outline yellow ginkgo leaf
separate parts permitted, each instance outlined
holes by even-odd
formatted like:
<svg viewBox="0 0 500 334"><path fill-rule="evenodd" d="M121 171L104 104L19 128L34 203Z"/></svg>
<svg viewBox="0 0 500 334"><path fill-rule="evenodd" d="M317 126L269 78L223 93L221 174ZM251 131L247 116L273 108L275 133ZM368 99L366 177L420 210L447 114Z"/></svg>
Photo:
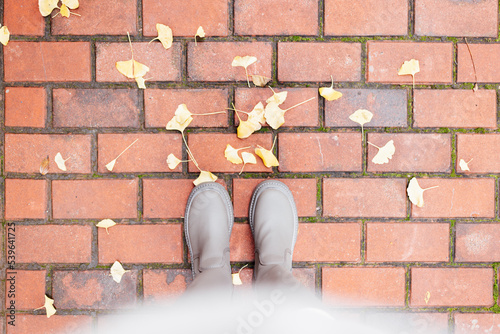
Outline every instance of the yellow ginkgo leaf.
<svg viewBox="0 0 500 334"><path fill-rule="evenodd" d="M372 160L373 163L378 164L384 164L389 162L389 159L392 159L393 154L395 153L395 149L394 142L393 140L388 141L383 147L379 147L369 142L367 143L379 149L378 153L376 154Z"/></svg>
<svg viewBox="0 0 500 334"><path fill-rule="evenodd" d="M181 132L183 132L188 125L190 124L193 119L194 118L190 117L183 123L182 124L176 121L175 116L167 123L166 128L168 130L177 130Z"/></svg>
<svg viewBox="0 0 500 334"><path fill-rule="evenodd" d="M277 129L282 125L284 124L285 120L284 118L285 110L282 110L276 102L269 102L266 106L264 116L266 121L273 129Z"/></svg>
<svg viewBox="0 0 500 334"><path fill-rule="evenodd" d="M270 87L269 88L273 91L273 95L265 101L267 102L265 103L269 103L273 102L279 105L285 102L288 92L286 91L281 92L277 93Z"/></svg>
<svg viewBox="0 0 500 334"><path fill-rule="evenodd" d="M69 18L70 16L70 11L68 7L63 3L60 8L60 13L62 17L65 17Z"/></svg>
<svg viewBox="0 0 500 334"><path fill-rule="evenodd" d="M331 101L339 99L341 96L342 98L342 93L333 89L333 76L332 78L332 83L330 87L323 87L319 88L319 92L321 96L325 98L326 100Z"/></svg>
<svg viewBox="0 0 500 334"><path fill-rule="evenodd" d="M214 182L217 180L217 176L208 171L201 171L198 178L197 179L193 181L194 185L196 186L199 184L207 182Z"/></svg>
<svg viewBox="0 0 500 334"><path fill-rule="evenodd" d="M428 187L430 188L423 189L420 187L416 178L412 178L409 183L408 187L407 188L407 193L410 200L410 201L418 207L422 207L424 206L424 202L423 195L424 191L435 188L439 187L438 186Z"/></svg>
<svg viewBox="0 0 500 334"><path fill-rule="evenodd" d="M460 167L462 171L470 171L470 169L468 165L473 159L472 159L468 162L467 163L464 159L460 159L459 163L459 167Z"/></svg>
<svg viewBox="0 0 500 334"><path fill-rule="evenodd" d="M244 121L240 120L237 130L237 137L241 139L247 138L254 132L260 129L261 128L260 124L254 122L248 121Z"/></svg>
<svg viewBox="0 0 500 334"><path fill-rule="evenodd" d="M145 83L145 79L142 77L139 77L135 78L135 80L139 89L146 89Z"/></svg>
<svg viewBox="0 0 500 334"><path fill-rule="evenodd" d="M262 160L265 166L269 168L275 166L279 166L279 163L277 159L271 151L263 148L264 147L258 146L259 147L255 148L255 152Z"/></svg>
<svg viewBox="0 0 500 334"><path fill-rule="evenodd" d="M60 152L58 152L55 157L55 161L59 169L66 171L67 169L65 165L65 162L70 159L69 158L65 160L62 156Z"/></svg>
<svg viewBox="0 0 500 334"><path fill-rule="evenodd" d="M233 59L232 64L232 66L235 67L240 66L244 67L247 79L248 87L250 87L248 76L247 67L257 61L257 58L253 56L248 56L240 57L242 56L237 56Z"/></svg>
<svg viewBox="0 0 500 334"><path fill-rule="evenodd" d="M98 227L107 229L106 230L107 234L109 234L108 228L112 227L113 226L117 224L112 220L110 219L105 219L103 220L102 220L95 225Z"/></svg>
<svg viewBox="0 0 500 334"><path fill-rule="evenodd" d="M53 307L54 301L54 300L50 298L45 295L45 301L43 306L35 309L36 310L43 308L47 309L46 310L46 314L47 318L49 318L56 313L56 310L54 306Z"/></svg>
<svg viewBox="0 0 500 334"><path fill-rule="evenodd" d="M112 276L113 280L118 283L120 283L123 275L127 272L131 271L129 270L124 270L124 269L120 262L116 261L115 261L113 265L111 267L109 276Z"/></svg>
<svg viewBox="0 0 500 334"><path fill-rule="evenodd" d="M242 150L233 148L230 144L227 144L224 154L226 159L234 164L242 164L243 162L243 160L239 157L238 152L238 150Z"/></svg>
<svg viewBox="0 0 500 334"><path fill-rule="evenodd" d="M247 121L248 121L262 125L264 125L266 121L265 118L264 113L265 115L265 109L262 103L263 102L259 102L248 115L248 117ZM259 130L261 128L260 126L255 130Z"/></svg>
<svg viewBox="0 0 500 334"><path fill-rule="evenodd" d="M182 162L182 160L178 159L174 154L170 153L167 158L167 161L166 159L169 168L171 169L175 169L178 165L178 164Z"/></svg>
<svg viewBox="0 0 500 334"><path fill-rule="evenodd" d="M255 156L251 153L247 152L243 152L241 153L243 160L243 165L241 170L239 174L241 174L246 164L256 164L257 162Z"/></svg>
<svg viewBox="0 0 500 334"><path fill-rule="evenodd" d="M255 86L262 87L263 87L271 81L271 78L259 75L251 75L252 79L252 83L253 82Z"/></svg>
<svg viewBox="0 0 500 334"><path fill-rule="evenodd" d="M362 126L366 123L370 122L373 116L373 115L370 111L363 109L359 109L349 116L349 119L355 122L360 124Z"/></svg>
<svg viewBox="0 0 500 334"><path fill-rule="evenodd" d="M142 77L151 69L145 65L138 62L133 59L129 59L131 60L124 61L120 61L116 62L116 67L120 73L131 79L135 79L141 77Z"/></svg>
<svg viewBox="0 0 500 334"><path fill-rule="evenodd" d="M66 6L71 9L75 9L79 7L79 1L77 0L61 0L62 4Z"/></svg>
<svg viewBox="0 0 500 334"><path fill-rule="evenodd" d="M165 49L169 49L172 45L173 41L173 34L171 28L165 25L158 23L157 22L156 27L159 36L150 41L151 42L155 40L159 40L162 44Z"/></svg>
<svg viewBox="0 0 500 334"><path fill-rule="evenodd" d="M183 124L184 123L191 118L192 114L187 108L186 104L179 104L175 112L175 119L179 124Z"/></svg>
<svg viewBox="0 0 500 334"><path fill-rule="evenodd" d="M45 16L43 17L50 15L54 9L58 7L58 4L59 0L38 0L39 8L39 10L42 16Z"/></svg>
<svg viewBox="0 0 500 334"><path fill-rule="evenodd" d="M413 87L415 84L415 74L419 72L420 72L419 61L415 59L412 59L408 61L405 61L399 69L398 71L398 75L412 75L412 77Z"/></svg>
<svg viewBox="0 0 500 334"><path fill-rule="evenodd" d="M8 43L10 38L10 33L7 27L5 26L4 26L0 28L0 43L2 43L5 47Z"/></svg>
<svg viewBox="0 0 500 334"><path fill-rule="evenodd" d="M205 36L205 32L203 28L201 27L203 26L199 26L197 30L194 38L195 40L195 46L197 43L197 37L204 38Z"/></svg>

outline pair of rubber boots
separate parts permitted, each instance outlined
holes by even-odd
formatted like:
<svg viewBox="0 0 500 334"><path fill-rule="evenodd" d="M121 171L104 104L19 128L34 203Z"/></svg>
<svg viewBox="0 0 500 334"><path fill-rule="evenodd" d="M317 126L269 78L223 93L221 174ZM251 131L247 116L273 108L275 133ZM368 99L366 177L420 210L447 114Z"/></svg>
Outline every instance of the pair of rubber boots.
<svg viewBox="0 0 500 334"><path fill-rule="evenodd" d="M254 191L249 208L249 221L255 244L255 255L254 278L256 282L273 284L281 278L291 276L293 249L296 241L298 229L298 220L296 208L292 195L288 187L281 182L273 180L268 180L260 183ZM217 272L219 277L213 276L214 285L222 279L220 275L226 275L230 281L230 249L229 242L234 219L231 200L224 187L216 183L203 183L193 189L188 200L185 213L185 235L191 257L194 282L203 275L210 276L210 272Z"/></svg>

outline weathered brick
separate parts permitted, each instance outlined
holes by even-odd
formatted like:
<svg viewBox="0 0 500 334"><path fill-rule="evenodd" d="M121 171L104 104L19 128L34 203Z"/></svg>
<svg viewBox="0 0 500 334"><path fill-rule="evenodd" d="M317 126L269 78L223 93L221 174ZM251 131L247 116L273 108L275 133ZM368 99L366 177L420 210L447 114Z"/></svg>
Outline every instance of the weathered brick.
<svg viewBox="0 0 500 334"><path fill-rule="evenodd" d="M114 134L98 134L98 170L102 173L109 173L105 165L113 160L130 145L136 141L125 153L118 158L112 172L110 173L131 172L171 172L166 162L168 155L172 153L178 158L182 158L182 138L180 133L156 133L152 134L140 133ZM180 172L182 168L180 164L173 171Z"/></svg>
<svg viewBox="0 0 500 334"><path fill-rule="evenodd" d="M17 179L5 179L5 219L43 219L47 217L47 184L45 180Z"/></svg>
<svg viewBox="0 0 500 334"><path fill-rule="evenodd" d="M322 267L322 285L323 299L332 304L352 306L404 306L405 300L405 268L375 267L362 267L352 268L344 267L340 268L328 267Z"/></svg>
<svg viewBox="0 0 500 334"><path fill-rule="evenodd" d="M193 43L188 43L188 80L193 81L246 81L245 71L243 67L234 67L231 65L235 56L255 56L259 60L247 68L248 74L261 75L267 77L272 77L272 71L271 67L272 59L272 47L271 43L265 42L206 42L196 45ZM206 62L209 58L210 62Z"/></svg>
<svg viewBox="0 0 500 334"><path fill-rule="evenodd" d="M449 225L440 223L367 223L367 245L366 258L367 262L444 262L449 260Z"/></svg>
<svg viewBox="0 0 500 334"><path fill-rule="evenodd" d="M183 260L183 249L182 228L181 224L172 224L150 225L140 224L142 225L123 225L115 226L107 233L105 229L98 229L98 235L99 241L98 245L99 263L112 263L118 259L123 263L181 263Z"/></svg>
<svg viewBox="0 0 500 334"><path fill-rule="evenodd" d="M68 19L59 15L53 19L51 23L52 34L59 35L125 35L127 32L134 36L137 32L137 2L134 0L116 0L111 2L96 0L88 0L73 12L82 16L71 15Z"/></svg>
<svg viewBox="0 0 500 334"><path fill-rule="evenodd" d="M54 180L52 183L52 193L53 219L93 219L116 218L137 218L138 179L121 179L117 180L109 179L102 179L100 180Z"/></svg>
<svg viewBox="0 0 500 334"><path fill-rule="evenodd" d="M194 116L192 121L189 127L228 127L228 122L227 109L228 103L228 89L222 89L146 89L144 98L145 106L145 121L146 127L165 127L168 122L174 115L177 108L181 104L186 104L188 110L194 114L208 113L220 111L226 111L226 114L217 114L206 116Z"/></svg>
<svg viewBox="0 0 500 334"><path fill-rule="evenodd" d="M90 43L86 42L35 42L11 41L8 48L4 48L4 77L6 82L19 81L32 81L36 82L53 81L82 81L89 82L91 79L90 56ZM79 64L76 66L71 64Z"/></svg>
<svg viewBox="0 0 500 334"><path fill-rule="evenodd" d="M360 255L361 235L361 225L358 223L301 223L299 226L299 232L293 255L293 260L300 262L304 261L313 262L359 262L361 259Z"/></svg>
<svg viewBox="0 0 500 334"><path fill-rule="evenodd" d="M362 160L361 133L343 133L280 133L278 142L279 146L279 158L280 166L278 167L280 171L302 172L317 171L361 171L362 167Z"/></svg>
<svg viewBox="0 0 500 334"><path fill-rule="evenodd" d="M85 225L18 225L16 227L16 261L19 263L89 263L91 259L92 227Z"/></svg>
<svg viewBox="0 0 500 334"><path fill-rule="evenodd" d="M414 123L414 127L445 127L468 128L482 127L487 128L496 128L496 90L479 90L475 92L471 90L463 90L449 89L439 90L419 89L414 91L414 103L413 107Z"/></svg>
<svg viewBox="0 0 500 334"><path fill-rule="evenodd" d="M380 150L368 143L368 157L367 170L370 172L380 172L393 171L398 172L402 171L415 172L451 172L451 135L447 134L401 133L397 134L385 133L368 133L368 142L381 147L391 140L393 140L396 151L387 164L376 164L371 161Z"/></svg>
<svg viewBox="0 0 500 334"><path fill-rule="evenodd" d="M495 213L495 180L491 178L473 179L444 179L433 178L429 179L418 179L419 184L423 189L437 185L439 188L434 189L424 192L424 206L420 208L412 204L411 216L415 218L428 217L428 218L461 217L494 217Z"/></svg>
<svg viewBox="0 0 500 334"><path fill-rule="evenodd" d="M179 218L184 216L185 207L190 193L194 186L192 179L143 179L143 193L144 211L143 213L145 218Z"/></svg>
<svg viewBox="0 0 500 334"><path fill-rule="evenodd" d="M11 304L13 302L17 310L32 310L44 304L45 286L45 282L46 270L17 270L15 271L7 272L6 277L5 286L6 296L5 307L8 308Z"/></svg>
<svg viewBox="0 0 500 334"><path fill-rule="evenodd" d="M455 334L467 334L475 332L482 333L500 334L500 315L493 313L475 313L454 313L454 324Z"/></svg>
<svg viewBox="0 0 500 334"><path fill-rule="evenodd" d="M325 0L325 35L347 36L402 35L406 35L408 28L408 3L404 1L394 0Z"/></svg>
<svg viewBox="0 0 500 334"><path fill-rule="evenodd" d="M56 314L48 318L45 314L41 315L17 314L16 317L15 326L7 326L7 334L14 334L36 333L53 334L84 334L92 331L92 317L87 315L62 315Z"/></svg>
<svg viewBox="0 0 500 334"><path fill-rule="evenodd" d="M31 35L44 36L45 20L40 14L38 6L38 2L30 1L4 0L3 15L3 25L7 26L12 35Z"/></svg>
<svg viewBox="0 0 500 334"><path fill-rule="evenodd" d="M460 262L496 262L500 261L500 224L477 223L471 224L466 224L460 223L456 225L455 261Z"/></svg>
<svg viewBox="0 0 500 334"><path fill-rule="evenodd" d="M397 75L398 71L404 62L413 59L419 60L420 68L420 72L415 75L415 83L420 84L447 83L452 83L452 58L453 43L431 42L433 43L419 42L385 41L369 41L367 44L368 59L367 70L367 82L374 82L400 84L412 84L412 75Z"/></svg>
<svg viewBox="0 0 500 334"><path fill-rule="evenodd" d="M156 24L161 23L170 27L173 31L174 36L194 37L199 26L203 27L207 36L228 36L228 9L229 3L224 0L213 0L209 1L199 0L194 0L187 2L183 1L153 0L143 0L143 12L144 36L157 36Z"/></svg>
<svg viewBox="0 0 500 334"><path fill-rule="evenodd" d="M235 223L233 226L230 239L230 260L235 262L250 261L254 261L254 240L252 234L251 229L249 224Z"/></svg>
<svg viewBox="0 0 500 334"><path fill-rule="evenodd" d="M200 133L194 134L192 133L188 135L188 141L189 147L193 154L201 169L213 172L220 172L239 173L243 165L236 165L228 161L224 156L224 152L228 143L235 148L240 148L248 146L253 147L244 151L253 153L258 144L266 149L270 149L272 145L272 137L270 133L256 133L246 139L242 140L238 138L233 134L209 133ZM257 164L247 164L244 169L244 172L272 172L271 168L265 167L260 158L256 156ZM198 171L195 165L189 161L189 171L194 173Z"/></svg>
<svg viewBox="0 0 500 334"><path fill-rule="evenodd" d="M472 1L438 0L415 0L415 34L422 36L448 36L471 37L497 37L498 31L498 0Z"/></svg>
<svg viewBox="0 0 500 334"><path fill-rule="evenodd" d="M316 207L317 179L307 179L303 178L299 179L287 179L276 179L286 184L292 192L297 209L298 216L302 217L311 216L316 216ZM234 213L235 217L247 217L250 201L254 190L259 183L266 179L233 179L233 199Z"/></svg>
<svg viewBox="0 0 500 334"><path fill-rule="evenodd" d="M314 127L319 125L318 116L319 115L318 100L316 99L292 109L285 114L285 124L281 127L296 126L307 126ZM236 109L251 112L257 103L262 102L265 107L265 101L273 95L272 91L267 89L251 88L237 88L235 94L235 103ZM314 97L318 97L317 89L313 88L287 88L286 91L288 92L286 101L279 108L286 109ZM240 117L245 121L247 116L239 112ZM235 120L235 124L240 124L236 116L234 116ZM277 93L285 90L278 89L274 89Z"/></svg>
<svg viewBox="0 0 500 334"><path fill-rule="evenodd" d="M234 6L234 14L235 34L242 35L318 35L318 2L315 0L265 0L258 1L246 0L236 0Z"/></svg>
<svg viewBox="0 0 500 334"><path fill-rule="evenodd" d="M483 44L469 43L470 53L467 46L465 43L458 44L457 58L458 62L457 77L457 82L469 82L490 83L500 82L500 69L496 66L500 60L500 44ZM472 55L473 62L472 63L471 56Z"/></svg>
<svg viewBox="0 0 500 334"><path fill-rule="evenodd" d="M53 123L55 127L139 127L139 109L138 94L135 90L115 89L53 89Z"/></svg>
<svg viewBox="0 0 500 334"><path fill-rule="evenodd" d="M318 81L329 82L332 75L335 82L349 81L361 81L361 43L355 43L330 42L324 43L304 43L280 42L278 45L278 81L294 81L311 82Z"/></svg>
<svg viewBox="0 0 500 334"><path fill-rule="evenodd" d="M160 42L154 42L150 44L146 42L137 42L132 44L135 60L149 67L150 71L146 74L145 78L151 78L151 81L177 81L181 80L181 44L177 42L173 43L171 49L165 50ZM123 61L130 60L132 56L129 43L96 43L96 80L99 82L132 82L135 86L135 81L126 77L117 70L115 65L117 61Z"/></svg>
<svg viewBox="0 0 500 334"><path fill-rule="evenodd" d="M5 171L17 173L39 173L40 169L40 165L47 156L49 157L49 173L90 173L91 169L91 135L33 134L5 134ZM65 163L67 170L63 172L57 165L54 159L57 153L61 153L63 159L68 159Z"/></svg>
<svg viewBox="0 0 500 334"><path fill-rule="evenodd" d="M345 178L325 178L323 181L323 216L346 217L406 217L406 179L374 178L357 178L353 179Z"/></svg>
<svg viewBox="0 0 500 334"><path fill-rule="evenodd" d="M359 125L349 119L349 116L359 109L367 109L373 113L373 119L368 123L364 124L364 128L371 127L407 127L407 94L406 90L400 89L393 89L389 90L379 89L353 89L335 88L343 94L341 99L330 101L325 100L325 125L329 127L359 127Z"/></svg>
<svg viewBox="0 0 500 334"><path fill-rule="evenodd" d="M183 294L187 287L193 281L191 269L145 269L143 272L143 288L145 302L165 302L166 300L171 301Z"/></svg>
<svg viewBox="0 0 500 334"><path fill-rule="evenodd" d="M60 309L100 310L129 308L133 307L137 299L136 295L137 283L137 270L132 270L124 274L119 284L116 283L109 274L109 270L88 270L86 271L55 271L53 275L53 281L52 285L53 293L53 299L57 301L56 306Z"/></svg>
<svg viewBox="0 0 500 334"><path fill-rule="evenodd" d="M496 173L500 172L500 157L498 153L500 149L500 134L457 134L457 164L456 168L457 172L464 172L459 166L459 162L462 158L466 163L470 161L469 165L470 172L475 173L487 173L489 172Z"/></svg>
<svg viewBox="0 0 500 334"><path fill-rule="evenodd" d="M46 90L42 87L5 87L5 126L20 127L45 127L47 115L46 104Z"/></svg>
<svg viewBox="0 0 500 334"><path fill-rule="evenodd" d="M452 307L467 306L488 307L493 306L493 268L411 268L411 283L410 306L415 307L443 307L447 306Z"/></svg>

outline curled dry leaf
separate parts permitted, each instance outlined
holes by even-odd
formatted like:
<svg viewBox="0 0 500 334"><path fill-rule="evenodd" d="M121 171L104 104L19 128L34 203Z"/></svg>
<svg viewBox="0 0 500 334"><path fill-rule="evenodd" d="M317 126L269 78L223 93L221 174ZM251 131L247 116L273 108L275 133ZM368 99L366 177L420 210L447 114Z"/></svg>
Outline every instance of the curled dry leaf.
<svg viewBox="0 0 500 334"><path fill-rule="evenodd" d="M241 271L246 267L248 266L246 265L245 265L236 273L232 273L232 281L233 285L241 285L243 284L241 280L240 275Z"/></svg>
<svg viewBox="0 0 500 334"><path fill-rule="evenodd" d="M418 207L422 207L424 206L424 202L423 195L424 191L435 188L439 187L438 186L428 187L430 188L423 189L420 187L416 178L412 178L409 183L407 190L408 198L409 196L410 201Z"/></svg>
<svg viewBox="0 0 500 334"><path fill-rule="evenodd" d="M103 220L102 220L95 225L98 227L107 229L106 230L107 234L109 234L108 228L112 227L113 226L117 224L112 220L110 219L105 219Z"/></svg>
<svg viewBox="0 0 500 334"><path fill-rule="evenodd" d="M55 161L59 169L66 171L67 169L65 165L65 162L70 159L69 158L65 160L63 158L60 152L58 152L55 157Z"/></svg>
<svg viewBox="0 0 500 334"><path fill-rule="evenodd" d="M253 82L255 86L262 87L263 87L268 84L271 80L271 78L259 75L251 75L252 79L252 83Z"/></svg>
<svg viewBox="0 0 500 334"><path fill-rule="evenodd" d="M58 7L58 4L59 0L39 0L38 2L39 6L39 10L42 16L45 16L43 17L50 15L53 10Z"/></svg>
<svg viewBox="0 0 500 334"><path fill-rule="evenodd" d="M412 75L413 85L415 84L414 77L416 73L420 72L419 61L415 59L412 59L408 61L405 61L399 69L398 71L398 75Z"/></svg>
<svg viewBox="0 0 500 334"><path fill-rule="evenodd" d="M273 149L269 150L265 149L259 145L257 146L259 147L255 148L255 152L262 160L265 166L269 168L275 166L279 166L279 163L277 159L271 151Z"/></svg>
<svg viewBox="0 0 500 334"><path fill-rule="evenodd" d="M109 276L112 276L113 280L118 283L120 283L123 275L127 272L131 271L129 270L124 270L124 269L120 262L116 261L115 261L113 265L111 267Z"/></svg>
<svg viewBox="0 0 500 334"><path fill-rule="evenodd" d="M243 152L241 153L243 161L243 165L241 170L239 174L241 174L246 164L256 164L257 162L255 156L251 153L245 152Z"/></svg>
<svg viewBox="0 0 500 334"><path fill-rule="evenodd" d="M202 183L209 182L214 182L217 180L217 176L208 171L201 171L198 178L192 182L196 185L194 186L196 186Z"/></svg>
<svg viewBox="0 0 500 334"><path fill-rule="evenodd" d="M174 156L174 154L170 153L167 158L167 162L169 169L174 169L183 161Z"/></svg>
<svg viewBox="0 0 500 334"><path fill-rule="evenodd" d="M155 40L159 40L162 44L165 49L169 49L172 45L173 41L173 34L171 28L165 25L159 23L155 25L158 32L158 37L157 37L150 41L151 42Z"/></svg>
<svg viewBox="0 0 500 334"><path fill-rule="evenodd" d="M49 169L49 156L48 156L44 159L43 159L41 164L40 165L40 174L42 175L46 175L48 173Z"/></svg>
<svg viewBox="0 0 500 334"><path fill-rule="evenodd" d="M470 171L470 169L468 165L473 159L472 159L468 162L467 163L464 159L460 159L459 163L459 167L460 167L462 171Z"/></svg>
<svg viewBox="0 0 500 334"><path fill-rule="evenodd" d="M54 301L54 300L50 298L45 295L45 301L43 306L35 309L36 310L43 308L47 309L46 310L46 314L47 318L49 318L56 313L56 310L54 306L53 307Z"/></svg>
<svg viewBox="0 0 500 334"><path fill-rule="evenodd" d="M10 33L7 27L5 26L4 26L0 28L0 43L1 43L5 46L8 44L10 36Z"/></svg>
<svg viewBox="0 0 500 334"><path fill-rule="evenodd" d="M384 164L389 162L389 159L392 159L393 154L395 153L395 149L394 142L393 140L388 141L383 147L379 147L369 142L367 143L379 149L378 153L376 154L372 160L373 163L378 164Z"/></svg>
<svg viewBox="0 0 500 334"><path fill-rule="evenodd" d="M248 79L248 74L247 67L257 61L257 58L253 56L248 56L240 57L242 56L237 56L233 59L232 64L232 66L235 67L239 66L244 67L247 79L248 88L250 85Z"/></svg>
<svg viewBox="0 0 500 334"><path fill-rule="evenodd" d="M195 40L195 46L197 43L197 37L204 38L205 36L205 32L203 28L201 27L203 26L199 26L196 33L194 38Z"/></svg>

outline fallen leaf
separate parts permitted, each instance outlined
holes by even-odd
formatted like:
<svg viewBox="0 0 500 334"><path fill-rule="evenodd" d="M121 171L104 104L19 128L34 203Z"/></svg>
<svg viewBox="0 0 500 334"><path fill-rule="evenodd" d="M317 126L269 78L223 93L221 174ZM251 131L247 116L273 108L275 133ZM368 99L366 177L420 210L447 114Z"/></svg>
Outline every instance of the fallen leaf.
<svg viewBox="0 0 500 334"><path fill-rule="evenodd" d="M145 83L145 79L142 77L138 77L136 78L135 79L135 80L137 84L139 89L146 89Z"/></svg>
<svg viewBox="0 0 500 334"><path fill-rule="evenodd" d="M66 17L69 18L70 16L70 11L68 7L63 3L60 8L60 12L58 13L60 13L62 17Z"/></svg>
<svg viewBox="0 0 500 334"><path fill-rule="evenodd" d="M435 188L439 187L438 186L428 187L430 188L423 189L420 187L416 178L412 178L409 183L407 190L408 198L409 196L410 201L418 207L422 207L424 206L424 202L423 195L424 191Z"/></svg>
<svg viewBox="0 0 500 334"><path fill-rule="evenodd" d="M38 2L39 6L39 10L42 16L45 16L43 17L50 15L53 10L58 7L58 4L59 0L39 0Z"/></svg>
<svg viewBox="0 0 500 334"><path fill-rule="evenodd" d="M241 164L244 162L243 161L238 155L238 151L249 148L250 146L237 149L233 148L230 144L227 144L224 154L225 154L226 159L234 164Z"/></svg>
<svg viewBox="0 0 500 334"><path fill-rule="evenodd" d="M240 57L242 56L237 56L233 59L232 64L232 66L235 67L239 66L244 67L247 79L248 87L250 87L249 81L248 78L248 74L247 67L257 61L257 58L253 56L248 56Z"/></svg>
<svg viewBox="0 0 500 334"><path fill-rule="evenodd" d="M427 291L424 298L425 303L428 304L429 301L431 296L430 291Z"/></svg>
<svg viewBox="0 0 500 334"><path fill-rule="evenodd" d="M192 182L197 186L199 184L206 182L214 182L217 180L217 176L208 171L201 171L198 178Z"/></svg>
<svg viewBox="0 0 500 334"><path fill-rule="evenodd" d="M404 62L398 71L398 75L412 75L413 85L414 86L415 85L414 76L416 73L420 72L419 61L415 59L412 59L408 61L404 61Z"/></svg>
<svg viewBox="0 0 500 334"><path fill-rule="evenodd" d="M48 173L49 169L49 156L47 156L44 160L43 158L41 165L40 163L40 168L39 168L41 176L42 175L46 175Z"/></svg>
<svg viewBox="0 0 500 334"><path fill-rule="evenodd" d="M137 139L132 143L120 153L117 157L107 164L104 166L110 171L112 171L118 158L124 153L133 145L139 140Z"/></svg>
<svg viewBox="0 0 500 334"><path fill-rule="evenodd" d="M254 119L257 117L255 113L251 120L250 116L250 112L247 121L243 121L240 117L237 111L234 107L234 105L233 104L233 108L238 119L239 120L239 124L237 130L237 137L241 139L247 138L248 137L254 132L260 129L261 127L260 123Z"/></svg>
<svg viewBox="0 0 500 334"><path fill-rule="evenodd" d="M182 162L182 160L178 159L174 154L170 153L167 158L167 161L166 159L169 168L171 169L175 169L178 165L178 164Z"/></svg>
<svg viewBox="0 0 500 334"><path fill-rule="evenodd" d="M186 127L190 124L193 119L192 117L192 113L190 113L185 104L180 104L176 110L175 113L174 117L167 123L166 129L169 130L177 130L181 132L183 132Z"/></svg>
<svg viewBox="0 0 500 334"><path fill-rule="evenodd" d="M10 33L7 27L5 26L4 26L0 28L0 43L1 43L5 46L8 44L10 36Z"/></svg>
<svg viewBox="0 0 500 334"><path fill-rule="evenodd" d="M379 147L369 142L367 143L379 149L378 153L376 154L372 160L373 163L378 164L384 164L389 162L389 159L392 159L393 154L395 153L395 149L394 142L393 140L388 141L383 147Z"/></svg>
<svg viewBox="0 0 500 334"><path fill-rule="evenodd" d="M330 87L323 87L319 88L319 92L321 96L325 98L326 100L331 101L339 99L341 96L342 98L342 93L333 89L333 76L331 76L332 80L332 83Z"/></svg>
<svg viewBox="0 0 500 334"><path fill-rule="evenodd" d="M264 148L259 145L257 146L259 147L255 148L255 152L262 160L265 166L269 168L275 166L279 166L279 163L277 159L274 155L271 150L264 149Z"/></svg>
<svg viewBox="0 0 500 334"><path fill-rule="evenodd" d="M248 114L248 118L247 121L257 124L262 125L264 125L266 122L264 114L265 114L265 109L261 101L254 106L254 107L252 111ZM257 130L258 130L262 127L260 126L259 125Z"/></svg>
<svg viewBox="0 0 500 334"><path fill-rule="evenodd" d="M156 27L159 36L150 41L150 43L155 40L159 40L162 44L165 49L169 49L172 45L173 41L173 34L171 28L165 25L158 23L157 22Z"/></svg>
<svg viewBox="0 0 500 334"><path fill-rule="evenodd" d="M65 162L70 159L69 158L65 160L63 158L61 154L61 153L58 152L55 157L55 161L59 169L66 171L67 169L65 165Z"/></svg>
<svg viewBox="0 0 500 334"><path fill-rule="evenodd" d="M113 280L118 283L120 283L123 275L127 272L131 271L129 270L124 270L123 266L117 261L115 261L113 265L111 267L109 276L112 276Z"/></svg>
<svg viewBox="0 0 500 334"><path fill-rule="evenodd" d="M473 92L477 92L479 89L478 85L476 82L473 88Z"/></svg>
<svg viewBox="0 0 500 334"><path fill-rule="evenodd" d="M204 38L205 36L205 32L203 28L201 27L203 26L199 26L196 33L194 38L195 40L195 46L197 43L197 39L196 37Z"/></svg>
<svg viewBox="0 0 500 334"><path fill-rule="evenodd" d="M241 268L240 269L237 273L232 273L232 281L233 285L241 285L243 284L240 277L240 274L243 269L249 265L247 264Z"/></svg>
<svg viewBox="0 0 500 334"><path fill-rule="evenodd" d="M283 125L285 121L284 116L286 110L281 109L277 103L275 102L270 102L266 105L265 109L265 113L264 116L266 121L273 129L277 129L282 125Z"/></svg>
<svg viewBox="0 0 500 334"><path fill-rule="evenodd" d="M363 133L363 125L366 123L370 122L373 116L373 115L370 111L363 109L359 109L349 116L349 119L355 122L360 124L362 128L362 135Z"/></svg>
<svg viewBox="0 0 500 334"><path fill-rule="evenodd" d="M473 159L472 158L469 162L465 162L465 160L464 159L460 159L459 164L460 167L462 171L470 171L470 169L468 165Z"/></svg>
<svg viewBox="0 0 500 334"><path fill-rule="evenodd" d="M124 61L120 61L116 62L116 67L120 73L121 73L127 77L127 78L134 79L142 77L150 70L147 66L138 62L133 59L129 59L131 60Z"/></svg>
<svg viewBox="0 0 500 334"><path fill-rule="evenodd" d="M61 0L61 2L69 8L72 9L77 9L79 6L79 1L77 0Z"/></svg>
<svg viewBox="0 0 500 334"><path fill-rule="evenodd" d="M252 79L252 83L253 82L255 86L262 87L263 87L272 80L271 79L271 78L259 75L251 75Z"/></svg>
<svg viewBox="0 0 500 334"><path fill-rule="evenodd" d="M107 229L106 230L107 234L109 234L108 228L112 227L113 226L117 224L112 220L110 219L105 219L103 220L102 220L95 225L98 227Z"/></svg>
<svg viewBox="0 0 500 334"><path fill-rule="evenodd" d="M274 90L270 87L268 87L272 90L273 94L273 95L266 100L266 103L270 103L273 102L279 105L285 102L288 93L289 92L285 91L278 93L274 92Z"/></svg>
<svg viewBox="0 0 500 334"><path fill-rule="evenodd" d="M243 152L241 153L243 161L243 165L241 170L239 174L241 174L246 164L256 164L257 162L255 156L251 153L247 152Z"/></svg>
<svg viewBox="0 0 500 334"><path fill-rule="evenodd" d="M36 310L43 308L47 309L46 310L47 319L48 318L49 318L56 313L56 310L54 306L53 307L54 301L54 300L50 298L45 295L45 301L43 306L35 309Z"/></svg>

